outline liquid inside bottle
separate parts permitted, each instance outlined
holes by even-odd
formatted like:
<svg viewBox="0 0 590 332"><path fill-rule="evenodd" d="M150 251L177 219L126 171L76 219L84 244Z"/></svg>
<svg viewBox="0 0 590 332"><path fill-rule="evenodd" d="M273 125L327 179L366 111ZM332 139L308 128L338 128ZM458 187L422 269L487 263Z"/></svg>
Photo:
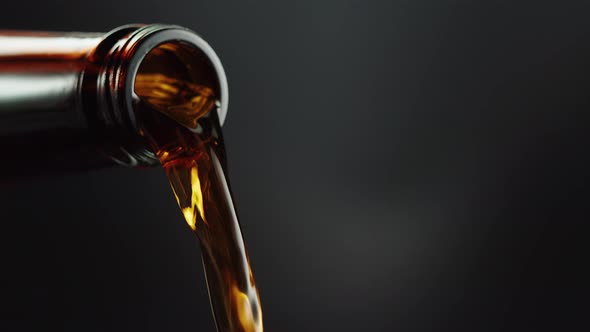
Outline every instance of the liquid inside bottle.
<svg viewBox="0 0 590 332"><path fill-rule="evenodd" d="M218 101L212 88L159 73L139 71L135 83L136 105L142 124L141 133L147 140L163 166L181 211L189 227L198 237L202 251L202 257L212 308L218 331L242 331L246 332L263 331L261 304L226 176L226 162L223 139L216 109Z"/></svg>

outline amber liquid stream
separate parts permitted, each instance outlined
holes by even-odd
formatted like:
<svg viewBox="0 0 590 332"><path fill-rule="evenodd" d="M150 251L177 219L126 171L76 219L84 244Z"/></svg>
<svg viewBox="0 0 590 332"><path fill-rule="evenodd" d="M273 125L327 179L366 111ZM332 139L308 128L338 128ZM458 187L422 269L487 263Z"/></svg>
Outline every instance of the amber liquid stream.
<svg viewBox="0 0 590 332"><path fill-rule="evenodd" d="M207 87L173 79L160 74L137 74L135 86L138 110L142 117L142 132L157 155L164 169L186 222L199 239L212 309L218 331L242 331L246 332L263 331L261 304L227 180L224 144L216 110L217 100L212 90Z"/></svg>

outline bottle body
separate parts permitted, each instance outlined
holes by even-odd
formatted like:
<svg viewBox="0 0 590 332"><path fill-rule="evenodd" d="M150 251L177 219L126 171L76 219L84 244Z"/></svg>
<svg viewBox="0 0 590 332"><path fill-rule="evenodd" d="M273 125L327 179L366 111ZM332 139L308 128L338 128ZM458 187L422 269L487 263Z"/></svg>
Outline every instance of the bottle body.
<svg viewBox="0 0 590 332"><path fill-rule="evenodd" d="M138 69L146 56L161 44L179 43L180 47L166 49L168 56L152 57L152 70L166 71L175 60L175 72L188 71L195 80L204 76L217 91L221 101L217 110L223 121L227 107L227 82L219 60L209 45L193 32L177 26L159 25L130 25L120 27L107 33L71 33L0 31L0 147L7 157L1 168L5 172L29 172L29 167L42 161L45 169L54 169L58 171L93 168L116 164L138 167L156 165L158 161L140 135L134 107L134 84Z"/></svg>

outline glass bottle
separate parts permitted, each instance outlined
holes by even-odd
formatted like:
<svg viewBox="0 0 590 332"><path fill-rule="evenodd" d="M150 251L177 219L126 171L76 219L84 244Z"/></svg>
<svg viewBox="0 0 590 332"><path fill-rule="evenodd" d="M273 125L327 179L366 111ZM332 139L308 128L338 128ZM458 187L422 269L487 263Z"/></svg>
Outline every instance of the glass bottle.
<svg viewBox="0 0 590 332"><path fill-rule="evenodd" d="M41 172L40 167L32 167L43 161L43 172L66 172L72 170L88 169L117 164L132 167L157 166L158 160L140 135L134 89L136 77L142 70L213 88L218 100L216 107L219 120L223 124L227 110L228 98L227 82L220 60L207 42L190 30L179 26L154 24L150 25L125 25L106 33L16 31L0 31L0 150L5 155L0 171L15 176Z"/></svg>

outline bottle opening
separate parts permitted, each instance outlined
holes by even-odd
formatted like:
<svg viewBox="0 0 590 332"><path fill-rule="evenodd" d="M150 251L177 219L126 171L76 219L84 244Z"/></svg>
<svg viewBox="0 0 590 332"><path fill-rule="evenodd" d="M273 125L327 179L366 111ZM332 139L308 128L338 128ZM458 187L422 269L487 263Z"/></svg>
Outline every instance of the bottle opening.
<svg viewBox="0 0 590 332"><path fill-rule="evenodd" d="M156 165L157 159L146 145L142 130L145 126L146 116L153 114L157 117L170 119L196 133L199 129L197 120L214 111L220 125L224 122L227 111L228 99L228 88L224 70L218 57L211 47L199 36L190 30L177 26L155 24L140 26L134 25L124 26L114 30L107 35L89 58L99 69L96 73L90 70L84 74L82 90L89 91L96 89L97 94L88 94L82 102L90 109L97 109L95 118L90 122L95 123L105 147L106 154L117 163L133 167L140 165ZM95 113L89 112L91 117Z"/></svg>
<svg viewBox="0 0 590 332"><path fill-rule="evenodd" d="M197 120L213 110L219 111L221 104L220 100L221 94L218 74L207 55L202 50L191 44L180 41L173 41L163 43L151 49L141 62L136 73L133 89L135 102L141 104L166 115L191 130L197 130L198 126Z"/></svg>

